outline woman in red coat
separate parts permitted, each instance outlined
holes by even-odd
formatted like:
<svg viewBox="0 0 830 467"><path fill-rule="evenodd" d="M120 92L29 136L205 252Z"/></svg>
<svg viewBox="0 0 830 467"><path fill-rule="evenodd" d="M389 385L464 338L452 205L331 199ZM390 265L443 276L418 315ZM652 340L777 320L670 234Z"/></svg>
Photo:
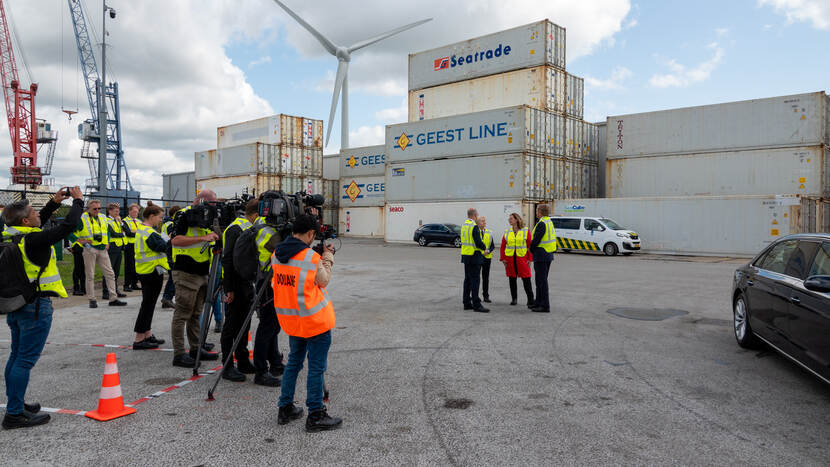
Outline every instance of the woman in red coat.
<svg viewBox="0 0 830 467"><path fill-rule="evenodd" d="M500 253L500 260L505 266L506 274L509 279L509 283L511 295L511 305L517 305L517 277L522 279L523 284L527 297L527 306L531 309L535 301L531 283L531 269L529 263L533 260L528 247L531 240L528 229L524 228L524 223L520 215L516 213L511 213L508 220L510 227L506 231L502 239Z"/></svg>

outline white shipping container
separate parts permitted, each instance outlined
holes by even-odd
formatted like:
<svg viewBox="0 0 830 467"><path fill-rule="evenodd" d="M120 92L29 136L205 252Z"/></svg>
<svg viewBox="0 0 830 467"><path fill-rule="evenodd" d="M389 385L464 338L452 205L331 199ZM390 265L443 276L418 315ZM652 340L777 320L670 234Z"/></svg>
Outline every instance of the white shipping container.
<svg viewBox="0 0 830 467"><path fill-rule="evenodd" d="M338 208L329 208L327 207L323 209L322 215L323 219L322 218L323 224L331 225L335 227L335 229L338 229ZM339 229L337 234L340 235Z"/></svg>
<svg viewBox="0 0 830 467"><path fill-rule="evenodd" d="M628 158L609 160L606 191L610 197L681 196L710 195L759 195L771 192L810 195L830 194L826 181L828 162L823 146L798 148L767 149L684 155Z"/></svg>
<svg viewBox="0 0 830 467"><path fill-rule="evenodd" d="M373 146L343 149L340 153L340 165L339 170L342 178L372 175L385 175L387 159L385 153L385 145Z"/></svg>
<svg viewBox="0 0 830 467"><path fill-rule="evenodd" d="M248 193L254 195L258 195L264 191L280 189L280 178L278 175L259 173L253 174L223 177L218 177L196 180L196 188L197 192L207 189L211 190L216 193L218 198L233 198L244 193Z"/></svg>
<svg viewBox="0 0 830 467"><path fill-rule="evenodd" d="M567 73L566 86L566 111L567 115L580 119L582 119L584 110L584 79Z"/></svg>
<svg viewBox="0 0 830 467"><path fill-rule="evenodd" d="M323 155L323 178L326 180L339 180L340 176L340 154L331 154L329 155Z"/></svg>
<svg viewBox="0 0 830 467"><path fill-rule="evenodd" d="M566 44L565 29L546 20L522 26L437 48L409 55L409 90L415 90L530 67L550 65L564 70Z"/></svg>
<svg viewBox="0 0 830 467"><path fill-rule="evenodd" d="M558 113L565 113L565 73L560 69L549 66L542 66L497 74L409 92L409 100L408 105L410 122L489 110L511 106L524 105Z"/></svg>
<svg viewBox="0 0 830 467"><path fill-rule="evenodd" d="M379 207L360 207L340 208L338 216L338 235L348 237L359 237L384 238L384 206Z"/></svg>
<svg viewBox="0 0 830 467"><path fill-rule="evenodd" d="M226 147L218 150L195 152L196 179L241 175L253 173L266 173L284 175L321 177L322 173L322 150L318 148L304 148L299 146L277 145L258 143L252 143L239 146Z"/></svg>
<svg viewBox="0 0 830 467"><path fill-rule="evenodd" d="M582 159L588 161L597 162L598 160L600 130L599 126L595 124L587 122L583 122Z"/></svg>
<svg viewBox="0 0 830 467"><path fill-rule="evenodd" d="M309 177L281 177L279 188L286 193L292 194L303 191L310 195L318 194L323 195L323 180L319 178Z"/></svg>
<svg viewBox="0 0 830 467"><path fill-rule="evenodd" d="M480 201L421 203L417 202L403 203L388 203L386 207L386 217L385 240L391 242L414 243L414 231L423 224L436 223L453 223L461 226L465 221L467 209L472 207L477 209L479 216L485 216L487 220L487 228L493 232L495 245L499 245L504 232L509 227L508 218L511 213L516 213L522 216L526 224L533 222L533 214L535 210L535 204L518 200L498 200L496 201Z"/></svg>
<svg viewBox="0 0 830 467"><path fill-rule="evenodd" d="M356 207L383 206L385 203L386 180L384 175L378 176L354 177L341 178L338 188L338 200L340 207Z"/></svg>
<svg viewBox="0 0 830 467"><path fill-rule="evenodd" d="M584 156L584 146L583 142L584 134L584 123L582 120L569 117L565 119L565 129L566 141L565 156L575 159L582 159Z"/></svg>
<svg viewBox="0 0 830 467"><path fill-rule="evenodd" d="M175 205L183 206L191 203L195 196L196 183L195 180L195 172L185 172L169 174L163 174L163 193L164 207L169 207Z"/></svg>
<svg viewBox="0 0 830 467"><path fill-rule="evenodd" d="M323 186L322 191L324 198L324 207L331 208L336 208L339 204L339 194L340 180L326 180L324 179L322 183Z"/></svg>
<svg viewBox="0 0 830 467"><path fill-rule="evenodd" d="M390 163L477 155L519 153L534 153L542 155L564 155L565 132L564 117L558 114L525 106L515 106L506 108L386 126L386 155Z"/></svg>
<svg viewBox="0 0 830 467"><path fill-rule="evenodd" d="M813 146L827 143L830 132L830 98L823 92L803 94L676 109L654 112L607 117L607 158L612 159L654 155L688 154L746 149Z"/></svg>
<svg viewBox="0 0 830 467"><path fill-rule="evenodd" d="M752 256L774 241L799 230L800 200L797 195L767 195L763 196L619 198L607 199L580 199L554 202L554 214L561 216L598 216L610 218L640 235L644 251L672 254Z"/></svg>
<svg viewBox="0 0 830 467"><path fill-rule="evenodd" d="M254 143L277 144L283 144L317 148L322 149L322 134L323 130L322 121L287 115L279 114L217 128L217 149Z"/></svg>
<svg viewBox="0 0 830 467"><path fill-rule="evenodd" d="M597 187L596 196L602 198L607 197L606 190L606 146L607 122L600 122L595 124L598 129L598 149L596 158L598 163L597 172L597 179L598 183Z"/></svg>

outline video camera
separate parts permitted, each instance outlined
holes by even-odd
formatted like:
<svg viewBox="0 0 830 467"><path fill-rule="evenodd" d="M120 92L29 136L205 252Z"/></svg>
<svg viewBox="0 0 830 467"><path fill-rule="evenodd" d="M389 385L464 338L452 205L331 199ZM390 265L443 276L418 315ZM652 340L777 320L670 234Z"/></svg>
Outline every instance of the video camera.
<svg viewBox="0 0 830 467"><path fill-rule="evenodd" d="M260 196L259 215L267 225L274 227L280 235L280 238L286 238L291 235L291 227L294 220L299 215L307 214L316 217L320 226L314 238L321 241L312 248L320 254L324 251L324 241L330 239L337 238L336 230L333 226L322 224L322 206L325 198L321 195L310 195L305 192L298 192L294 194L288 194L282 191L266 191Z"/></svg>
<svg viewBox="0 0 830 467"><path fill-rule="evenodd" d="M217 226L220 232L226 228L238 217L244 214L244 210L246 205L253 197L247 193L235 198L223 201L213 201L207 202L194 206L185 212L185 221L189 227L197 227L207 229L212 229Z"/></svg>

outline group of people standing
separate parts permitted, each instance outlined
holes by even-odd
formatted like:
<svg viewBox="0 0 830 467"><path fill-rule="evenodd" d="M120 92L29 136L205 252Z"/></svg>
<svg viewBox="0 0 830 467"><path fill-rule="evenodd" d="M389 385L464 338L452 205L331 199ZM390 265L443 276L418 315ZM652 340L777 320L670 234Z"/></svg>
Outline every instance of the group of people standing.
<svg viewBox="0 0 830 467"><path fill-rule="evenodd" d="M542 204L536 207L536 217L539 219L532 231L528 230L521 216L517 213L511 213L508 217L509 226L502 237L500 251L500 260L504 265L509 284L511 296L510 306L517 306L518 279L521 278L527 298L527 307L534 312L550 312L550 303L548 291L548 276L556 247L556 236L554 227L550 217L550 205ZM464 309L486 313L490 310L482 305L482 300L479 296L479 286L481 286L484 303L491 303L489 292L489 276L493 253L495 246L492 233L486 226L486 217L478 215L476 208L470 208L461 230L461 261L464 265L463 303ZM535 278L536 291L535 298L531 281L531 262Z"/></svg>

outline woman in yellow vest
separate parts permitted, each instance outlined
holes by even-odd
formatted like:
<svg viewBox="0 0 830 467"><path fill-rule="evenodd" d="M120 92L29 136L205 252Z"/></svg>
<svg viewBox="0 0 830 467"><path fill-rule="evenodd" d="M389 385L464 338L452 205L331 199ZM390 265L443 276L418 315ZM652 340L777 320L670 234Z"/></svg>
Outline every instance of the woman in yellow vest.
<svg viewBox="0 0 830 467"><path fill-rule="evenodd" d="M533 260L528 248L529 236L523 220L519 214L513 212L508 219L510 226L505 232L501 244L500 259L504 265L509 282L511 297L510 305L517 305L517 278L521 278L527 298L527 308L532 308L535 302L531 281L531 271L529 263Z"/></svg>
<svg viewBox="0 0 830 467"><path fill-rule="evenodd" d="M151 333L151 326L156 302L161 292L165 275L170 268L167 259L167 243L155 229L163 220L163 209L158 206L152 205L145 208L142 214L143 223L137 225L135 234L134 255L136 273L141 283L142 301L134 329L136 336L133 349L138 350L156 348L165 341L158 339Z"/></svg>

